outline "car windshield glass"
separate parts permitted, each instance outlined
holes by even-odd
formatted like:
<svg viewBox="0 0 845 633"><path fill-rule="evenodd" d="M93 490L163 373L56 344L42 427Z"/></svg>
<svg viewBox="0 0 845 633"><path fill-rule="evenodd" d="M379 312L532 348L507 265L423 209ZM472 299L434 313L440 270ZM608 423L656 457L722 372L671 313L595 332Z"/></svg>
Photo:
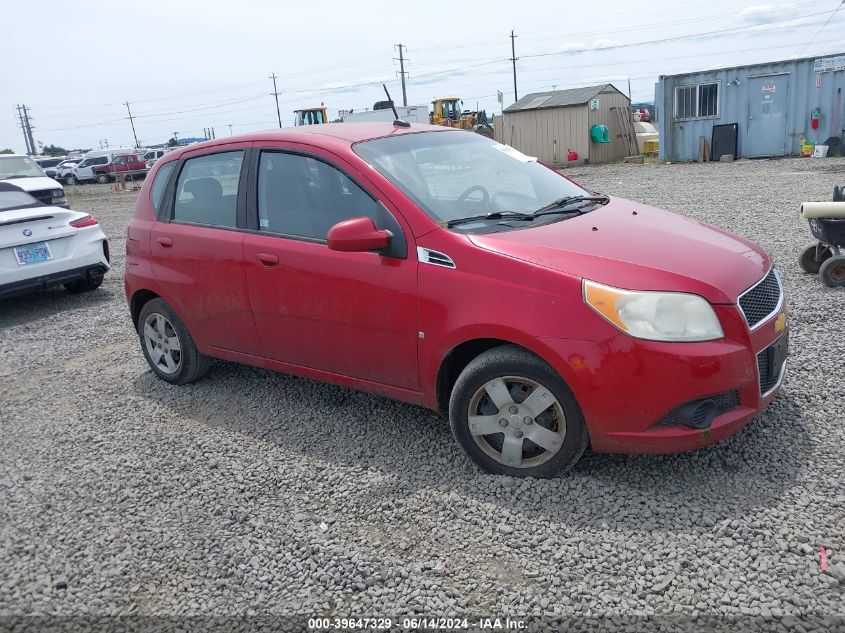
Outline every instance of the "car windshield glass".
<svg viewBox="0 0 845 633"><path fill-rule="evenodd" d="M0 191L0 212L35 204L37 201L30 195L22 191Z"/></svg>
<svg viewBox="0 0 845 633"><path fill-rule="evenodd" d="M41 168L30 158L26 156L8 156L4 157L0 157L0 179L5 179L31 177L42 177L45 175Z"/></svg>
<svg viewBox="0 0 845 633"><path fill-rule="evenodd" d="M509 146L498 143L478 134L462 131L407 134L357 143L353 148L355 152L413 199L420 208L435 220L444 224L473 216L483 216L476 221L475 226L506 222L516 214L529 214L558 200L572 196L587 196L591 194L559 174ZM463 229L472 228L472 223L460 223Z"/></svg>

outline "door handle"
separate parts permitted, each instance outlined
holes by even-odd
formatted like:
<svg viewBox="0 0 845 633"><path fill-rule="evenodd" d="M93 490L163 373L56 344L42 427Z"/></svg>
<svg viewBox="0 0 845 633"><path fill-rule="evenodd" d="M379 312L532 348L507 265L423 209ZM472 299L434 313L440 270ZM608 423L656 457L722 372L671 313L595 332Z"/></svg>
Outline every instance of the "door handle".
<svg viewBox="0 0 845 633"><path fill-rule="evenodd" d="M158 237L157 240L160 245L165 248L169 248L172 247L173 243L172 239L167 237Z"/></svg>
<svg viewBox="0 0 845 633"><path fill-rule="evenodd" d="M267 267L276 267L279 263L279 258L275 254L269 253L258 253L256 256L257 260L263 265Z"/></svg>

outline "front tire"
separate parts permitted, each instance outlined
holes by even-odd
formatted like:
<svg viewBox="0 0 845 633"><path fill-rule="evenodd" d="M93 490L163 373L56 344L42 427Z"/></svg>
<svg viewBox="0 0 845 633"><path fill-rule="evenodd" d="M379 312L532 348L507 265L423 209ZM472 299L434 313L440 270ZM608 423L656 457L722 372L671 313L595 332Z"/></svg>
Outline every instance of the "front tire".
<svg viewBox="0 0 845 633"><path fill-rule="evenodd" d="M819 275L823 283L829 287L845 287L845 256L840 255L828 258L821 266L819 271Z"/></svg>
<svg viewBox="0 0 845 633"><path fill-rule="evenodd" d="M73 185L77 184L77 179L71 174L69 174L65 176L64 180L65 184L69 185Z"/></svg>
<svg viewBox="0 0 845 633"><path fill-rule="evenodd" d="M96 176L96 182L100 184L107 184L111 181L109 175L101 173Z"/></svg>
<svg viewBox="0 0 845 633"><path fill-rule="evenodd" d="M144 355L153 372L161 379L172 384L180 385L196 381L208 372L211 359L199 352L186 326L167 303L160 298L156 298L145 304L139 316L137 329Z"/></svg>
<svg viewBox="0 0 845 633"><path fill-rule="evenodd" d="M550 477L568 469L579 460L588 444L588 435L582 412L567 385L549 365L536 356L519 347L509 345L488 350L470 362L457 379L450 400L450 421L454 437L473 461L486 472L521 477Z"/></svg>

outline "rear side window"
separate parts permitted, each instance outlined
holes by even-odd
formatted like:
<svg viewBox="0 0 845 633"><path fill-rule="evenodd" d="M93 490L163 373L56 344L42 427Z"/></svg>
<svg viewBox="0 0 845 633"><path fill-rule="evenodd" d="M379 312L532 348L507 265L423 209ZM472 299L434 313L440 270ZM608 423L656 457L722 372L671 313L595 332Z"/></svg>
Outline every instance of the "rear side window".
<svg viewBox="0 0 845 633"><path fill-rule="evenodd" d="M368 217L378 222L380 205L341 171L319 160L301 155L275 152L262 152L259 164L258 195L259 230L306 238L325 240L329 229L338 222L354 217Z"/></svg>
<svg viewBox="0 0 845 633"><path fill-rule="evenodd" d="M241 167L244 155L244 151L231 151L192 158L185 161L177 182L173 219L177 221L225 227L236 227L237 196Z"/></svg>
<svg viewBox="0 0 845 633"><path fill-rule="evenodd" d="M177 161L172 161L164 165L159 169L156 175L151 188L151 200L156 213L160 210L166 188Z"/></svg>

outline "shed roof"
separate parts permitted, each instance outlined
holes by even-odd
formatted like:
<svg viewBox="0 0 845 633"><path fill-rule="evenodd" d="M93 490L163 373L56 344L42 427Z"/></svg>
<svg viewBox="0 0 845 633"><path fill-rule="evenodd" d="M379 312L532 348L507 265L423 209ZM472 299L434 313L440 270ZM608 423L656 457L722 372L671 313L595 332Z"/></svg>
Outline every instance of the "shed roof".
<svg viewBox="0 0 845 633"><path fill-rule="evenodd" d="M578 105L585 104L608 88L619 92L611 83L600 85L553 91L533 93L526 95L508 107L503 111L510 112Z"/></svg>

